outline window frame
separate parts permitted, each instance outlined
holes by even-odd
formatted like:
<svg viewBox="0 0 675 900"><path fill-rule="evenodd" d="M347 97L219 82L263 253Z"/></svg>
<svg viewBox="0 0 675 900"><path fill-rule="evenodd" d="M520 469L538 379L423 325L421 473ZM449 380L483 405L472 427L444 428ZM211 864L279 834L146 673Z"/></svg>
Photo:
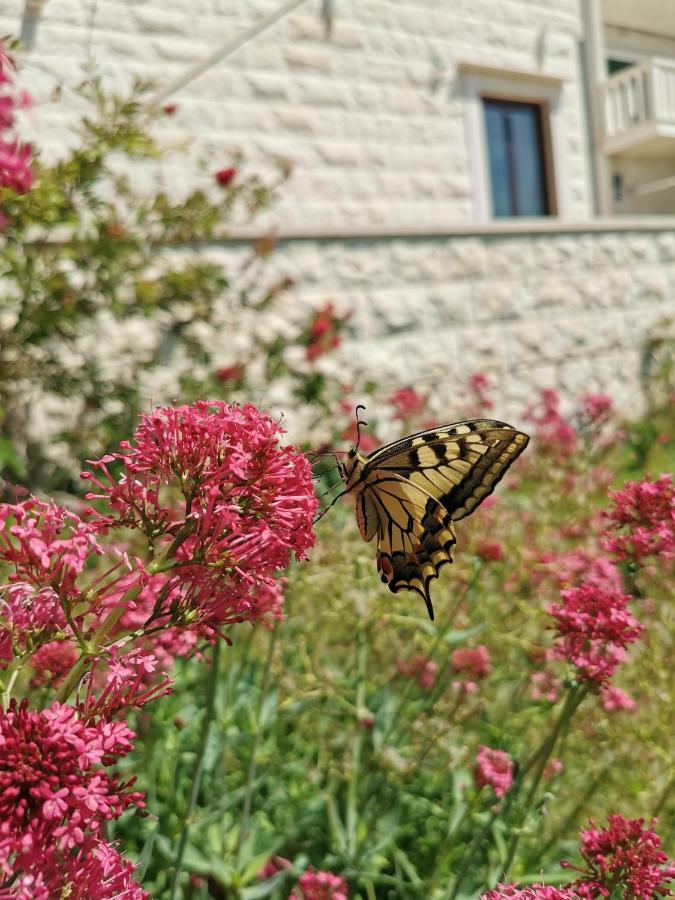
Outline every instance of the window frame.
<svg viewBox="0 0 675 900"><path fill-rule="evenodd" d="M561 99L564 82L560 77L498 69L470 63L459 63L457 67L459 76L458 84L463 103L468 164L470 171L474 221L481 223L516 221L524 217L494 217L492 210L492 195L483 98L535 104L541 107L541 124L549 214L543 218L565 218L570 207Z"/></svg>

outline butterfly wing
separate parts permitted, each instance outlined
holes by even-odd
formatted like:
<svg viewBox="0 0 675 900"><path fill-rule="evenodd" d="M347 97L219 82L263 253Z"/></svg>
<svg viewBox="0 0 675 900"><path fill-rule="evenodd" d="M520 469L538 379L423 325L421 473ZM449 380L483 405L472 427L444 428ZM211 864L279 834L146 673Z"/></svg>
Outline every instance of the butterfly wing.
<svg viewBox="0 0 675 900"><path fill-rule="evenodd" d="M473 420L422 432L382 448L368 456L362 477L367 481L380 479L385 473L397 475L414 483L440 502L455 521L472 513L485 498L490 495L509 467L528 445L529 437L511 426L495 420Z"/></svg>
<svg viewBox="0 0 675 900"><path fill-rule="evenodd" d="M504 423L493 420L474 420L421 432L379 449L367 458L360 477L360 491L357 503L357 518L363 539L370 540L377 534L378 544L377 563L382 579L393 593L405 589L418 593L424 598L430 617L434 618L429 590L431 581L437 577L442 566L451 561L455 540L453 521L467 516L491 493L510 465L525 448L529 440L527 435Z"/></svg>
<svg viewBox="0 0 675 900"><path fill-rule="evenodd" d="M369 479L364 485L357 502L357 520L369 522L369 538L361 527L362 536L368 541L377 534L377 566L383 582L395 593L403 589L412 590L424 598L431 620L434 616L429 590L432 579L437 578L442 566L451 562L455 536L450 517L438 501L413 482L397 474L387 474L380 477ZM359 505L364 512L359 514Z"/></svg>

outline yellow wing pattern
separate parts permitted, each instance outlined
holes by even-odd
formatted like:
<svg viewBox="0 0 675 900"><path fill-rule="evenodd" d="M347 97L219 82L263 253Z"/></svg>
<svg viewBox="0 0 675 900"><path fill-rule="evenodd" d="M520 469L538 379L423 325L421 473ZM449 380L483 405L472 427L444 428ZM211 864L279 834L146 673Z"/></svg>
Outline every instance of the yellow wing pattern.
<svg viewBox="0 0 675 900"><path fill-rule="evenodd" d="M366 458L354 453L354 466L345 478L348 488L357 488L357 519L362 537L367 542L377 535L377 565L382 579L393 593L405 589L418 593L424 598L430 618L434 618L430 595L430 584L445 564L451 562L455 539L453 522L470 514L491 493L510 465L525 448L529 440L527 435L504 423L493 420L473 420L420 432L381 448Z"/></svg>

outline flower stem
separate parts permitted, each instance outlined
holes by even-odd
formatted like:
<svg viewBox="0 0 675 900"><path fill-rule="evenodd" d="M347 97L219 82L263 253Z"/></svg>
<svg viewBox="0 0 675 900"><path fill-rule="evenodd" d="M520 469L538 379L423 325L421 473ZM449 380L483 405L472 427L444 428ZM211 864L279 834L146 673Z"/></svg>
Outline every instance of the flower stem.
<svg viewBox="0 0 675 900"><path fill-rule="evenodd" d="M498 814L494 811L483 827L475 836L464 860L462 867L446 893L444 900L455 900L473 862L476 855L480 850Z"/></svg>
<svg viewBox="0 0 675 900"><path fill-rule="evenodd" d="M197 804L205 762L206 752L211 725L214 717L216 688L218 680L219 666L220 642L216 641L212 648L211 668L206 687L206 705L192 782L192 787L176 854L175 869L172 882L170 900L177 900L180 892L180 879L183 861L189 835L189 831Z"/></svg>
<svg viewBox="0 0 675 900"><path fill-rule="evenodd" d="M258 702L255 717L255 729L246 783L241 823L237 843L236 855L239 860L244 841L247 834L252 806L253 790L257 767L257 753L260 740L261 729L260 724L261 713L267 687L278 631L278 627L274 627L271 632L268 647L268 651L262 677Z"/></svg>
<svg viewBox="0 0 675 900"><path fill-rule="evenodd" d="M522 832L522 828L529 812L548 761L561 734L589 690L588 684L584 683L575 687L569 691L562 709L550 733L540 747L530 759L520 774L521 781L532 767L536 767L531 785L524 801L518 823L515 827L508 850L506 862L504 866L504 876L507 877L515 856Z"/></svg>

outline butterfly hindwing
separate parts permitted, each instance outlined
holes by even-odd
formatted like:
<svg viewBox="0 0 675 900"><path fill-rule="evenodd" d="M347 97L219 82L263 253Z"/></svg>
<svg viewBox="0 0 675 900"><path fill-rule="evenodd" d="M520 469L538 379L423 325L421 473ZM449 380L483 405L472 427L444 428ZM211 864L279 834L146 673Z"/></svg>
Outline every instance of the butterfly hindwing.
<svg viewBox="0 0 675 900"><path fill-rule="evenodd" d="M450 517L440 503L415 484L397 475L388 475L365 487L362 493L378 517L377 542L377 566L382 579L394 593L404 589L415 591L424 598L431 620L434 616L429 591L431 581L437 577L442 566L451 562L455 536Z"/></svg>

